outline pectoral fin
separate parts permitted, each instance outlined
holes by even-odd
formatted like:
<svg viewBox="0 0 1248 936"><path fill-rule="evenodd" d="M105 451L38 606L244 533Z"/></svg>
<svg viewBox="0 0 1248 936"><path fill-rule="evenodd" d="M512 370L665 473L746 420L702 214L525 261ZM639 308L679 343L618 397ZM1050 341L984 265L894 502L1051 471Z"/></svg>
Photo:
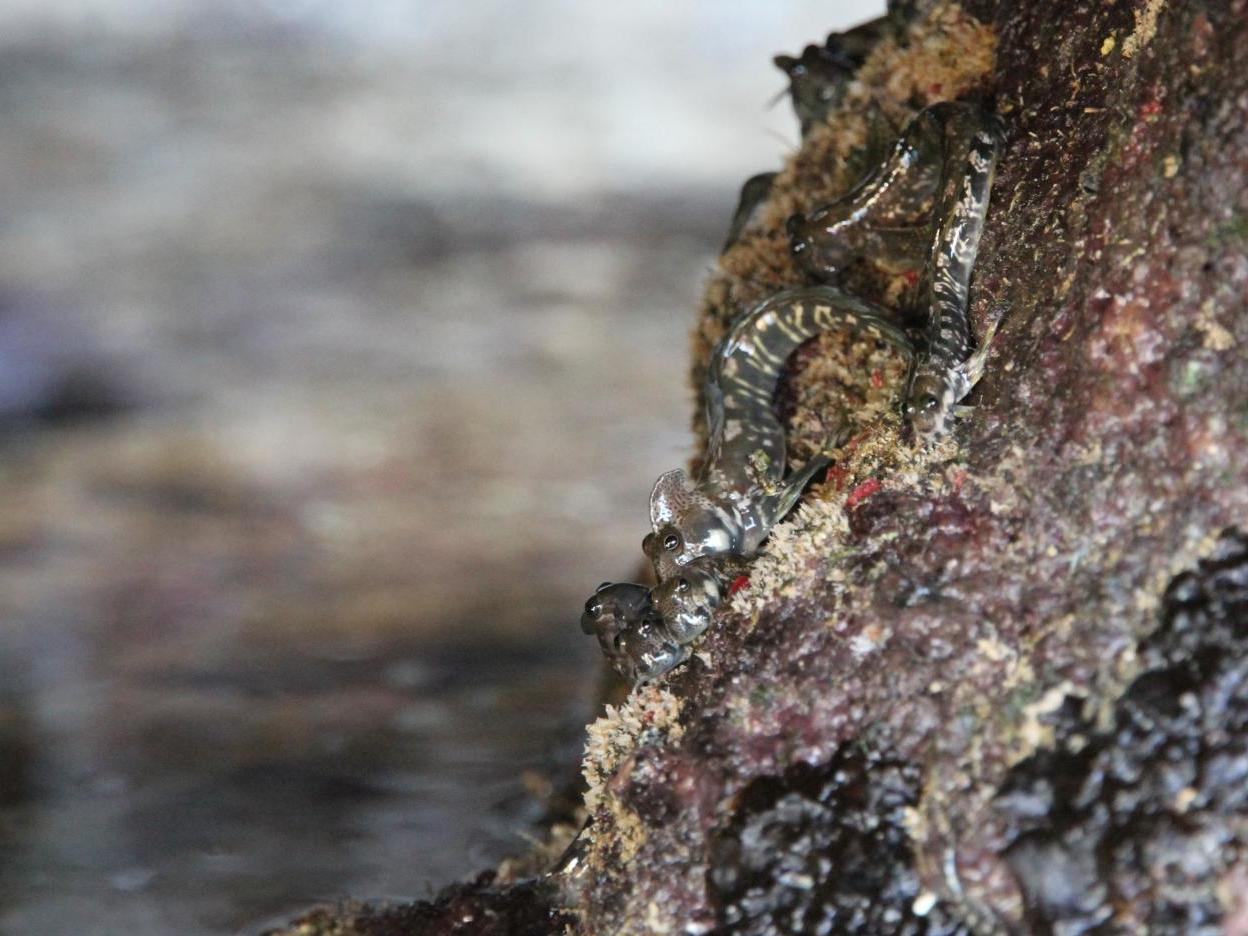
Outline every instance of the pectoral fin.
<svg viewBox="0 0 1248 936"><path fill-rule="evenodd" d="M822 454L811 459L809 463L800 471L790 476L785 482L777 498L773 522L780 520L791 511L798 501L804 489L814 476L827 468L830 463L830 459Z"/></svg>
<svg viewBox="0 0 1248 936"><path fill-rule="evenodd" d="M963 381L968 393L982 377L986 367L987 357L998 328L998 320L993 320L989 324L977 350L956 369L959 377Z"/></svg>

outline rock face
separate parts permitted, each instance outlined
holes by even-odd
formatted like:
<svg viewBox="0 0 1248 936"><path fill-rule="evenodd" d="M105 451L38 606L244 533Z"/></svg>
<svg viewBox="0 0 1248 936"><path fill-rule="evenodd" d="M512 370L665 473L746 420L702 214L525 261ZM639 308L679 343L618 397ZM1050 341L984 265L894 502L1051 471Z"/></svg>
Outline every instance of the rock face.
<svg viewBox="0 0 1248 936"><path fill-rule="evenodd" d="M1137 647L1142 671L1114 704L1111 723L1100 729L1071 705L1064 705L1054 722L1055 742L1010 769L995 801L996 811L1008 817L1010 842L1004 854L1024 900L1027 921L1038 929L1061 926L1080 932L1111 925L1116 914L1155 932L1218 932L1223 909L1216 886L1248 813L1248 538L1228 534L1194 572L1181 575L1166 592L1161 626Z"/></svg>
<svg viewBox="0 0 1248 936"><path fill-rule="evenodd" d="M902 934L1187 932L1248 934L1248 185L1248 3L1056 2L927 8L900 38L880 42L825 125L814 126L710 284L695 339L695 372L729 321L767 293L802 282L786 251L783 219L846 189L861 169L871 105L897 123L922 105L972 92L987 95L1010 125L971 293L980 334L990 310L1006 310L973 411L937 449L919 454L901 441L894 416L873 413L793 518L780 526L686 667L635 693L596 725L587 758L592 826L586 872L563 886L581 933L605 934L677 932ZM844 397L843 372L818 360L845 352L832 340L798 356L783 392L795 453L810 452L823 412ZM911 299L914 276L893 277L866 264L848 274L852 286L897 306Z"/></svg>
<svg viewBox="0 0 1248 936"><path fill-rule="evenodd" d="M1248 5L992 4L929 10L901 44L885 40L861 68L860 82L777 178L772 198L708 288L697 358L732 317L771 290L801 282L784 250L782 218L848 187L868 97L892 117L966 91L988 94L1010 124L972 293L980 333L990 309L1007 308L973 412L938 450L918 455L901 444L889 418L865 426L826 482L775 536L690 666L633 698L669 695L681 705L675 732L622 758L595 813L594 876L578 893L587 933L724 930L749 933L1092 932L1242 932L1248 778L1245 592L1248 489L1248 198L1243 171L1248 145ZM795 439L825 406L808 368L795 367ZM904 304L907 285L867 266L852 273L859 288Z"/></svg>
<svg viewBox="0 0 1248 936"><path fill-rule="evenodd" d="M495 887L493 872L485 872L474 881L447 887L435 899L392 908L372 908L352 903L335 908L316 908L280 932L289 936L434 936L471 933L477 936L540 936L561 931L573 921L570 916L550 907L543 890L531 883L521 883L501 888ZM266 936L278 936L277 930Z"/></svg>

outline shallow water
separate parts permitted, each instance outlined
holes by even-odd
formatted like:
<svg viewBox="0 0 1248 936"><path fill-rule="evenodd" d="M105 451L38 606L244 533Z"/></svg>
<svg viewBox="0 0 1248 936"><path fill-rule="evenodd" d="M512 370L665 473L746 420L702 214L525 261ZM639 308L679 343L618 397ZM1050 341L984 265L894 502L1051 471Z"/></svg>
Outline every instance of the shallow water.
<svg viewBox="0 0 1248 936"><path fill-rule="evenodd" d="M525 790L524 771L556 778L574 762L595 691L595 647L575 626L582 600L598 582L634 570L649 481L687 456L686 332L742 178L778 161L795 128L789 114L764 104L781 83L766 61L832 28L815 2L719 23L711 6L663 19L663 4L589 21L582 6L544 1L505 21L501 5L458 14L432 5L376 4L360 19L331 4L0 3L0 465L0 933L216 934L247 930L320 899L417 896L496 861L519 846L541 807Z"/></svg>

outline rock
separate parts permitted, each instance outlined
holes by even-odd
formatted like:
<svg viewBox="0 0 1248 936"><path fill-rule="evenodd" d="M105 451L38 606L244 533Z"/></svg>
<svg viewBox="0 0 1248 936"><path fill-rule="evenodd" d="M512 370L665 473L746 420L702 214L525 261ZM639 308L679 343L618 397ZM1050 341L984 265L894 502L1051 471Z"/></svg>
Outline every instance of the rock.
<svg viewBox="0 0 1248 936"><path fill-rule="evenodd" d="M866 433L752 566L749 582L698 646L701 661L658 687L681 700L680 730L663 755L696 779L700 792L680 814L651 823L608 794L595 827L596 878L570 898L586 910L585 933L620 933L725 927L735 932L920 932L964 925L968 931L1109 932L1138 920L1158 931L1211 931L1232 908L1226 884L1242 874L1247 809L1232 792L1242 764L1245 646L1210 623L1233 609L1230 563L1248 516L1248 380L1243 167L1248 81L1234 65L1248 50L1244 3L1213 11L1139 3L1134 8L1061 4L985 9L982 23L947 5L914 22L906 45L882 41L825 130L814 128L707 289L694 372L729 320L770 291L798 282L782 236L784 218L849 186L851 157L866 141L863 106L869 98L891 115L963 93L988 93L1010 124L972 294L980 333L990 309L1008 307L971 415L944 446L920 455L904 447L887 417ZM911 771L903 834L865 866L837 839L824 788L793 780L795 770L827 778L854 760L865 789L890 788L890 771ZM794 444L844 392L798 366ZM888 301L905 301L908 285L866 265L853 273L856 287ZM637 769L658 755L632 755L627 801L642 801L664 774ZM1220 610L1193 616L1176 596L1188 593ZM631 860L619 871L615 826L626 828ZM763 788L776 791L761 814L741 805ZM876 917L853 917L853 889ZM893 820L874 812L882 842Z"/></svg>
<svg viewBox="0 0 1248 936"><path fill-rule="evenodd" d="M281 930L271 930L264 936L392 936L454 934L458 936L541 936L562 931L571 921L569 916L552 909L538 886L528 883L501 888L493 886L494 875L486 872L470 883L453 885L445 889L434 899L391 908L372 908L353 902L334 907L316 908Z"/></svg>

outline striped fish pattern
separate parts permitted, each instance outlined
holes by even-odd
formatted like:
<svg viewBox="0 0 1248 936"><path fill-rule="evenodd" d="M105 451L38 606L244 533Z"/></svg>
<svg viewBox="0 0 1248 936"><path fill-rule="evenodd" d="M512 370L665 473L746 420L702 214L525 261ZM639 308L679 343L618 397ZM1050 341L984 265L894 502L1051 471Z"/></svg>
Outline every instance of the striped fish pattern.
<svg viewBox="0 0 1248 936"><path fill-rule="evenodd" d="M953 410L980 377L995 327L991 326L976 352L971 350L969 287L984 224L1002 134L1000 120L972 104L950 103L930 106L914 118L883 164L848 195L788 223L793 253L811 274L834 280L846 262L867 253L875 261L920 262L926 250L922 292L928 315L920 351L888 311L833 285L799 287L775 294L738 320L713 351L705 386L708 447L697 479L678 468L659 477L650 496L651 531L642 543L660 582L653 590L635 583L605 584L587 601L581 628L596 635L617 672L634 683L653 679L689 658L688 644L703 632L728 591L727 583L796 503L805 485L828 461L820 457L787 478L785 431L772 407L774 396L789 355L806 340L827 331L843 328L894 346L911 361L902 410L908 430L921 444L943 431ZM925 219L915 220L917 202L932 203Z"/></svg>
<svg viewBox="0 0 1248 936"><path fill-rule="evenodd" d="M714 351L705 386L709 440L703 471L696 482L681 468L661 476L651 496L652 531L643 545L661 583L651 591L635 583L604 583L586 603L581 625L584 632L596 635L613 668L631 682L641 683L664 673L688 657L686 645L704 632L727 592L727 581L742 568L740 560L755 553L773 527L794 505L810 478L828 462L817 458L795 475L785 478L786 446L783 426L772 408L773 398L789 355L808 338L841 327L891 345L910 358L914 352L910 339L884 309L832 286L791 289L769 298L736 323Z"/></svg>
<svg viewBox="0 0 1248 936"><path fill-rule="evenodd" d="M702 556L729 554L749 556L756 552L774 524L792 508L809 479L828 462L817 458L795 475L785 479L786 453L784 429L773 409L773 398L788 357L803 342L822 332L843 328L890 344L910 357L915 352L908 336L882 308L830 285L786 290L766 300L737 322L713 352L705 387L709 439L702 472L696 481L680 468L660 476L650 498L652 533L642 545L662 582L678 568Z"/></svg>
<svg viewBox="0 0 1248 936"><path fill-rule="evenodd" d="M582 632L597 636L603 652L614 669L625 679L635 684L653 679L684 661L689 653L687 646L707 629L717 608L726 594L728 577L740 569L731 557L706 557L691 563L653 589L637 583L603 583L587 601L581 620Z"/></svg>
<svg viewBox="0 0 1248 936"><path fill-rule="evenodd" d="M702 634L709 625L716 609L726 595L725 564L720 557L704 557L692 562L667 579L653 590L653 599L657 610L673 639L680 645L688 644Z"/></svg>
<svg viewBox="0 0 1248 936"><path fill-rule="evenodd" d="M1004 135L999 118L976 111L962 170L949 182L932 246L926 278L929 292L926 331L922 351L909 378L903 410L908 427L919 443L937 437L944 431L955 408L982 376L987 350L995 333L995 324L991 325L978 351L972 353L969 314L969 286L988 209L997 156Z"/></svg>
<svg viewBox="0 0 1248 936"><path fill-rule="evenodd" d="M602 584L586 602L581 621L583 633L597 636L601 649L616 671L629 682L635 684L657 677L683 662L689 652L682 645L692 639L680 641L675 638L655 602L651 589L636 583L607 583Z"/></svg>

